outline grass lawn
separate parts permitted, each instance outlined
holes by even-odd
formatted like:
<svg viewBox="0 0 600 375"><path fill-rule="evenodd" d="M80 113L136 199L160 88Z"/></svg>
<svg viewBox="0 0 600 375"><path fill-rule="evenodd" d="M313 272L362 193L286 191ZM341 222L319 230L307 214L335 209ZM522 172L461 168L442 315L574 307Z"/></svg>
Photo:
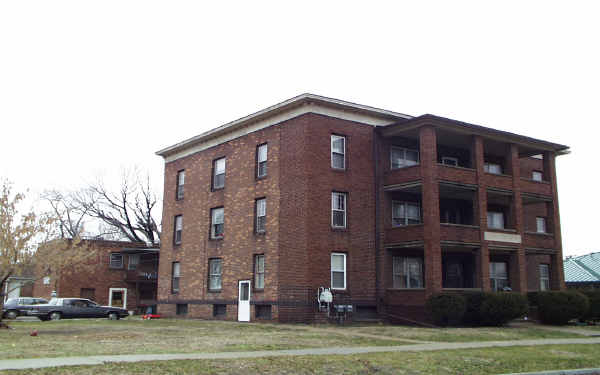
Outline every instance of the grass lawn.
<svg viewBox="0 0 600 375"><path fill-rule="evenodd" d="M12 371L11 374L31 374L35 375L50 374L66 375L71 374L91 374L95 375L110 374L253 374L432 374L491 374L596 367L600 367L600 347L596 345L546 346L494 348L429 352L384 353L343 356L317 356L281 357L235 360L203 360L142 362L138 363L108 364L100 366L81 366L19 371Z"/></svg>
<svg viewBox="0 0 600 375"><path fill-rule="evenodd" d="M0 351L3 359L47 357L101 355L108 354L179 353L294 349L339 346L384 346L408 344L399 340L354 336L310 330L308 326L290 326L275 324L247 324L235 322L167 319L147 321L132 318L118 321L110 321L105 319L66 320L45 322L35 321L12 321L8 323L14 330L0 330ZM38 336L32 338L29 334L34 329L38 329Z"/></svg>
<svg viewBox="0 0 600 375"><path fill-rule="evenodd" d="M563 332L553 331L537 328L533 324L530 326L508 327L489 327L467 328L456 327L444 328L425 328L394 325L373 325L344 328L349 332L366 333L375 335L416 340L440 342L459 342L521 340L528 339L562 338L581 337L580 335Z"/></svg>

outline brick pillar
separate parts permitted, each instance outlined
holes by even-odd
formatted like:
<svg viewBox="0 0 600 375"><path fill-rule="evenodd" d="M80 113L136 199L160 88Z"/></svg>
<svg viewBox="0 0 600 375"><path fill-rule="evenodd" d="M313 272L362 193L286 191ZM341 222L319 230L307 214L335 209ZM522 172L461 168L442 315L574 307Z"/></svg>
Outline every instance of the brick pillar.
<svg viewBox="0 0 600 375"><path fill-rule="evenodd" d="M473 136L472 150L473 160L472 164L476 172L478 189L477 194L477 201L474 205L476 208L474 219L474 224L479 225L480 229L480 241L481 245L476 258L476 273L477 281L476 285L484 291L490 291L489 268L489 249L484 237L484 233L487 229L487 191L484 176L484 147L482 137L478 136Z"/></svg>
<svg viewBox="0 0 600 375"><path fill-rule="evenodd" d="M437 178L437 142L435 129L431 126L425 126L420 129L420 157L422 184L422 205L424 229L425 286L427 290L427 294L438 292L442 290L442 273L441 256L440 233L439 190L439 184Z"/></svg>
<svg viewBox="0 0 600 375"><path fill-rule="evenodd" d="M555 247L556 254L551 256L550 274L551 289L556 290L565 290L564 275L561 230L557 186L555 160L555 154L552 152L545 152L543 156L544 162L544 173L548 175L543 177L550 182L552 189L552 202L549 206L549 216L551 217L552 229L554 235Z"/></svg>
<svg viewBox="0 0 600 375"><path fill-rule="evenodd" d="M523 236L524 230L523 210L521 192L520 163L518 146L515 144L510 144L509 161L512 177L513 196L512 209L516 233ZM522 241L518 246L517 252L511 256L511 260L509 268L509 274L512 289L516 291L527 292L527 281L526 258Z"/></svg>

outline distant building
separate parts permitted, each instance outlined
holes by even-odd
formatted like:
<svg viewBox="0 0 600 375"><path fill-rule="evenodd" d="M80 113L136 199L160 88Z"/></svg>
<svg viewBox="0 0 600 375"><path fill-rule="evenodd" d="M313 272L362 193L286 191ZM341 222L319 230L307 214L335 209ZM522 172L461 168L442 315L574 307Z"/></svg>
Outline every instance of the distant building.
<svg viewBox="0 0 600 375"><path fill-rule="evenodd" d="M54 280L49 276L44 274L44 263L36 265L36 279L33 290L34 297L51 298L55 291L57 296L66 298L75 297L90 299L102 305L116 306L125 308L131 311L144 312L149 307L154 308L156 304L158 263L159 259L159 249L150 247L143 243L97 240L83 240L96 255L85 261L86 265L81 267L74 267L62 273L59 279Z"/></svg>
<svg viewBox="0 0 600 375"><path fill-rule="evenodd" d="M565 282L568 288L588 288L586 287L600 288L600 252L592 253L575 257L571 256L566 258L564 262L564 266Z"/></svg>

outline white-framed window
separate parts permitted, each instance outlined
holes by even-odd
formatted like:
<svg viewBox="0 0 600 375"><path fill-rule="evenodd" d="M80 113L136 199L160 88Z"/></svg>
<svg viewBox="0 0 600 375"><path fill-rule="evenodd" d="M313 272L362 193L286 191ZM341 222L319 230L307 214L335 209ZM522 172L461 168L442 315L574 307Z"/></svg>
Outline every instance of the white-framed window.
<svg viewBox="0 0 600 375"><path fill-rule="evenodd" d="M182 222L183 218L182 215L176 215L174 219L174 236L173 241L175 245L181 244L182 240Z"/></svg>
<svg viewBox="0 0 600 375"><path fill-rule="evenodd" d="M446 156L442 157L442 164L450 166L458 166L458 158L454 157L449 157Z"/></svg>
<svg viewBox="0 0 600 375"><path fill-rule="evenodd" d="M537 181L543 181L543 172L539 171L533 171L532 174L532 180Z"/></svg>
<svg viewBox="0 0 600 375"><path fill-rule="evenodd" d="M332 192L332 228L346 228L346 220L347 194L339 192Z"/></svg>
<svg viewBox="0 0 600 375"><path fill-rule="evenodd" d="M124 268L123 267L123 255L120 253L111 253L110 256L110 261L109 268L118 269Z"/></svg>
<svg viewBox="0 0 600 375"><path fill-rule="evenodd" d="M400 147L392 146L390 150L391 164L391 169L397 169L412 166L419 164L419 151Z"/></svg>
<svg viewBox="0 0 600 375"><path fill-rule="evenodd" d="M488 228L499 229L505 229L504 214L505 213L501 212L488 211L487 214L487 224Z"/></svg>
<svg viewBox="0 0 600 375"><path fill-rule="evenodd" d="M504 287L509 287L508 271L507 262L489 262L489 268L491 287L492 291L502 291Z"/></svg>
<svg viewBox="0 0 600 375"><path fill-rule="evenodd" d="M43 284L45 285L49 285L50 283L50 278L49 276L45 276L44 278L43 276Z"/></svg>
<svg viewBox="0 0 600 375"><path fill-rule="evenodd" d="M495 174L502 174L502 166L499 164L494 163L490 163L486 162L485 164L484 162L484 171L488 173Z"/></svg>
<svg viewBox="0 0 600 375"><path fill-rule="evenodd" d="M415 257L393 256L393 288L423 288L423 258Z"/></svg>
<svg viewBox="0 0 600 375"><path fill-rule="evenodd" d="M225 181L226 165L226 158L221 158L213 161L213 189L219 189L224 188Z"/></svg>
<svg viewBox="0 0 600 375"><path fill-rule="evenodd" d="M216 208L211 209L211 239L219 239L223 237L224 233L224 207Z"/></svg>
<svg viewBox="0 0 600 375"><path fill-rule="evenodd" d="M267 176L267 164L268 150L268 146L265 142L265 144L259 145L257 148L257 177L260 178Z"/></svg>
<svg viewBox="0 0 600 375"><path fill-rule="evenodd" d="M254 289L264 289L265 285L265 255L261 254L262 255L255 255L254 268L254 278L255 276L254 285Z"/></svg>
<svg viewBox="0 0 600 375"><path fill-rule="evenodd" d="M222 286L222 259L216 258L209 260L209 290L221 290Z"/></svg>
<svg viewBox="0 0 600 375"><path fill-rule="evenodd" d="M345 149L346 139L344 136L336 135L331 135L331 167L335 169L345 169Z"/></svg>
<svg viewBox="0 0 600 375"><path fill-rule="evenodd" d="M536 231L539 233L547 233L546 222L546 218L544 217L536 217Z"/></svg>
<svg viewBox="0 0 600 375"><path fill-rule="evenodd" d="M420 211L420 207L419 203L410 202L392 201L392 226L395 227L403 226L411 224L416 224L421 223Z"/></svg>
<svg viewBox="0 0 600 375"><path fill-rule="evenodd" d="M140 260L140 254L129 254L128 257L128 270L136 270Z"/></svg>
<svg viewBox="0 0 600 375"><path fill-rule="evenodd" d="M180 200L184 198L184 192L185 174L185 170L181 170L177 172L177 179L176 196L176 200Z"/></svg>
<svg viewBox="0 0 600 375"><path fill-rule="evenodd" d="M550 290L550 280L549 265L547 264L539 264L539 271L540 287L540 291L545 291Z"/></svg>
<svg viewBox="0 0 600 375"><path fill-rule="evenodd" d="M180 263L178 262L173 262L172 265L172 293L178 293L179 291L180 270Z"/></svg>
<svg viewBox="0 0 600 375"><path fill-rule="evenodd" d="M346 253L331 253L331 288L334 289L342 290L346 289Z"/></svg>
<svg viewBox="0 0 600 375"><path fill-rule="evenodd" d="M266 198L256 199L256 209L255 207L256 214L256 218L255 227L256 233L264 233L266 230Z"/></svg>

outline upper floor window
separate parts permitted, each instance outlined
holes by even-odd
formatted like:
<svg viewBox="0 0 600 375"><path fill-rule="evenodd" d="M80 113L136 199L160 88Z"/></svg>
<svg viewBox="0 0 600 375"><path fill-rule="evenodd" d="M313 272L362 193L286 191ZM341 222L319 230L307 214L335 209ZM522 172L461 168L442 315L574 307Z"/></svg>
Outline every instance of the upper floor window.
<svg viewBox="0 0 600 375"><path fill-rule="evenodd" d="M50 284L50 280L51 280L49 276L45 276L44 278L43 276L43 283L44 285L48 285Z"/></svg>
<svg viewBox="0 0 600 375"><path fill-rule="evenodd" d="M397 147L393 146L390 151L391 161L391 169L396 169L411 166L417 165L419 162L419 151L405 148Z"/></svg>
<svg viewBox="0 0 600 375"><path fill-rule="evenodd" d="M224 231L224 207L216 208L211 209L211 239L219 239L223 237Z"/></svg>
<svg viewBox="0 0 600 375"><path fill-rule="evenodd" d="M537 181L542 181L543 179L543 173L540 171L533 171L532 174L532 180Z"/></svg>
<svg viewBox="0 0 600 375"><path fill-rule="evenodd" d="M221 158L213 161L213 189L220 189L224 187L225 182L226 162L226 158Z"/></svg>
<svg viewBox="0 0 600 375"><path fill-rule="evenodd" d="M332 227L337 228L346 228L346 203L347 197L346 193L332 192Z"/></svg>
<svg viewBox="0 0 600 375"><path fill-rule="evenodd" d="M392 224L394 227L407 225L412 224L417 224L421 222L420 213L420 206L418 203L406 202L392 201Z"/></svg>
<svg viewBox="0 0 600 375"><path fill-rule="evenodd" d="M254 288L259 289L264 289L265 283L265 256L263 255L255 255L255 259L254 263L255 269L254 275L255 277L254 284Z"/></svg>
<svg viewBox="0 0 600 375"><path fill-rule="evenodd" d="M221 290L222 286L222 259L209 259L209 290Z"/></svg>
<svg viewBox="0 0 600 375"><path fill-rule="evenodd" d="M140 258L140 254L130 254L128 257L128 270L135 270L137 267L139 263Z"/></svg>
<svg viewBox="0 0 600 375"><path fill-rule="evenodd" d="M180 263L178 262L173 262L172 265L172 286L171 284L172 289L172 293L178 293L179 291L180 270Z"/></svg>
<svg viewBox="0 0 600 375"><path fill-rule="evenodd" d="M110 258L110 262L109 266L110 268L119 269L123 268L123 255L120 253L111 253Z"/></svg>
<svg viewBox="0 0 600 375"><path fill-rule="evenodd" d="M442 164L452 166L458 166L458 159L459 158L443 156L445 157L442 157Z"/></svg>
<svg viewBox="0 0 600 375"><path fill-rule="evenodd" d="M266 230L266 198L256 199L256 218L255 227L256 233L264 233Z"/></svg>
<svg viewBox="0 0 600 375"><path fill-rule="evenodd" d="M183 221L182 215L176 215L174 219L174 234L173 241L175 245L181 244L182 240L182 219Z"/></svg>
<svg viewBox="0 0 600 375"><path fill-rule="evenodd" d="M259 178L266 177L267 175L267 163L268 145L266 144L262 144L257 147L257 177Z"/></svg>
<svg viewBox="0 0 600 375"><path fill-rule="evenodd" d="M500 164L492 163L486 163L488 162L484 163L484 171L488 173L495 174L502 174L502 167Z"/></svg>
<svg viewBox="0 0 600 375"><path fill-rule="evenodd" d="M540 287L540 291L546 291L550 289L550 284L549 265L547 264L539 264L539 273Z"/></svg>
<svg viewBox="0 0 600 375"><path fill-rule="evenodd" d="M546 224L546 218L544 217L536 217L536 231L539 233L547 233Z"/></svg>
<svg viewBox="0 0 600 375"><path fill-rule="evenodd" d="M177 172L177 179L176 196L176 200L180 200L183 199L184 195L185 170L181 170Z"/></svg>
<svg viewBox="0 0 600 375"><path fill-rule="evenodd" d="M423 263L422 258L416 257L407 257L393 256L393 288L423 288L423 271L422 273Z"/></svg>
<svg viewBox="0 0 600 375"><path fill-rule="evenodd" d="M501 291L505 288L509 287L508 273L507 262L489 262L489 272L490 276L491 288L494 291Z"/></svg>
<svg viewBox="0 0 600 375"><path fill-rule="evenodd" d="M487 224L488 228L500 229L504 229L505 225L504 220L504 215L502 212L498 212L488 211L487 214Z"/></svg>
<svg viewBox="0 0 600 375"><path fill-rule="evenodd" d="M343 136L335 135L331 135L331 167L337 169L345 169L345 148L346 138Z"/></svg>
<svg viewBox="0 0 600 375"><path fill-rule="evenodd" d="M346 289L346 254L342 253L331 253L331 289Z"/></svg>

